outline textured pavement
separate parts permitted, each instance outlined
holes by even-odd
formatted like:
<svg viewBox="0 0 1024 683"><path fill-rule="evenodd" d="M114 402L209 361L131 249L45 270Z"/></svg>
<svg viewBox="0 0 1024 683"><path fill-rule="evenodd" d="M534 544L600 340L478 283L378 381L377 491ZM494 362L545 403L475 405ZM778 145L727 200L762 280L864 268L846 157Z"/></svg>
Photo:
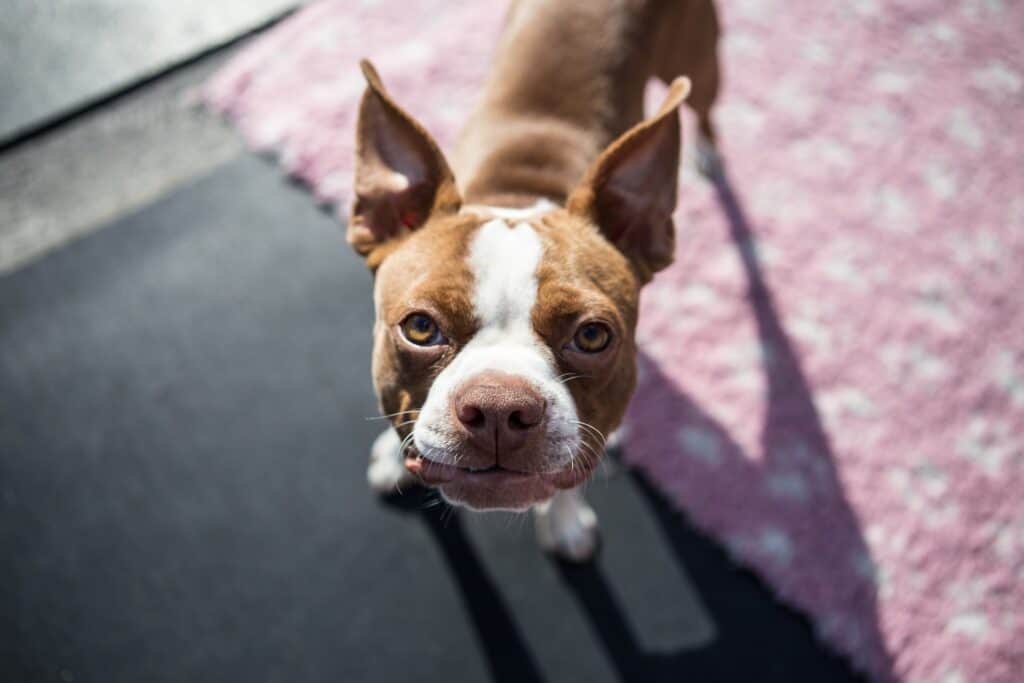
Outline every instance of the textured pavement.
<svg viewBox="0 0 1024 683"><path fill-rule="evenodd" d="M368 446L378 430L368 371L371 320L370 277L344 244L342 228L262 160L244 156L40 260L0 278L0 677L12 681L320 681L488 680L503 681L745 681L844 680L846 667L817 647L807 622L778 605L761 585L729 564L719 549L695 533L641 480L614 466L588 488L605 533L601 559L591 568L562 567L539 553L526 519L501 515L452 515L417 494L384 504L371 497L363 479Z"/></svg>
<svg viewBox="0 0 1024 683"><path fill-rule="evenodd" d="M299 4L296 0L143 0L5 0L0 18L0 117L0 144L95 99L99 99L270 21Z"/></svg>
<svg viewBox="0 0 1024 683"><path fill-rule="evenodd" d="M215 117L195 106L195 90L227 57L221 53L173 73L140 90L125 95L99 109L77 117L45 135L28 139L0 154L0 276L157 199L174 188L243 153L239 137Z"/></svg>

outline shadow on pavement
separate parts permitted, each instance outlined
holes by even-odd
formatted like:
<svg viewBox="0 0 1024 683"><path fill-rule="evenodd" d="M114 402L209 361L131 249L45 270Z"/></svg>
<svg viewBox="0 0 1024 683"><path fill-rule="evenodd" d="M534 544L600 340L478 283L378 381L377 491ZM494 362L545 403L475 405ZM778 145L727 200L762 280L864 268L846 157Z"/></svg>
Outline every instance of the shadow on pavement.
<svg viewBox="0 0 1024 683"><path fill-rule="evenodd" d="M644 474L631 472L631 481L646 502L673 556L693 582L716 625L717 636L709 645L668 652L644 651L613 585L627 577L608 577L598 562L582 565L553 561L564 585L572 593L622 681L679 681L681 676L703 681L836 681L860 679L839 656L823 652L807 619L778 602L753 574L735 567L715 542L693 530ZM828 546L845 558L868 550L836 476L831 446L819 418L797 356L781 323L752 247L751 232L738 200L723 176L715 184L748 280L748 296L762 344L771 349L771 361L765 363L769 406L763 434L767 464L753 464L719 424L672 384L649 358L640 359L649 366L643 400L659 405L646 419L681 424L688 422L713 431L727 452L721 475L752 491L761 486L764 477L780 464L771 459L797 442L806 444L828 471L818 482L826 507L828 538L813 533L800 539L802 551L813 552L817 546ZM391 504L418 512L455 578L495 681L541 681L543 677L504 599L465 534L457 513L423 491L391 500ZM874 587L865 581L855 586L855 598L846 602L872 630L862 634L860 644L891 667L877 624ZM828 579L812 572L807 580Z"/></svg>
<svg viewBox="0 0 1024 683"><path fill-rule="evenodd" d="M631 439L627 447L665 450L659 436L668 426L674 431L689 428L715 447L713 476L686 443L677 459L651 463L663 481L662 490L673 490L677 496L704 494L693 487L714 477L716 502L704 501L702 508L719 529L728 528L745 537L739 543L759 543L757 534L772 525L776 542L768 550L779 551L764 566L774 571L776 560L790 576L796 576L790 591L829 614L831 635L871 663L874 674L885 680L892 676L892 664L879 628L875 583L862 566L872 562L860 525L837 475L833 449L821 421L797 353L782 324L756 254L754 236L739 199L723 172L713 182L746 278L748 301L760 344L766 391L766 408L761 434L762 460L749 457L721 424L697 403L650 356L640 355L646 374L629 416ZM787 507L769 494L768 478L778 476L802 483L800 500ZM720 621L722 640L729 642L732 628L745 629L740 613L726 611L721 604L710 609ZM669 539L676 538L664 513L658 513ZM757 520L757 529L748 528L751 520ZM657 501L655 511L667 506ZM654 490L645 484L650 498Z"/></svg>
<svg viewBox="0 0 1024 683"><path fill-rule="evenodd" d="M433 491L418 487L413 490L386 498L385 502L392 507L418 515L442 553L446 565L457 583L462 603L475 629L479 646L485 657L493 680L497 683L531 683L544 681L535 659L497 586L478 556L463 527L458 511L444 504Z"/></svg>

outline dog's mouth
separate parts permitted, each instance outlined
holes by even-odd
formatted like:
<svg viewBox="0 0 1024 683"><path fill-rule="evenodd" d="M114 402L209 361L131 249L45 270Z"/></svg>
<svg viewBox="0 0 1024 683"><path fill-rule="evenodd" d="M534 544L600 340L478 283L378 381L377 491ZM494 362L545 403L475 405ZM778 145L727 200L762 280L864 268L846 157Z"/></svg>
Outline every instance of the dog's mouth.
<svg viewBox="0 0 1024 683"><path fill-rule="evenodd" d="M463 504L475 509L509 509L520 510L550 499L558 489L571 488L583 482L590 475L590 470L580 466L549 472L526 472L509 469L496 465L483 469L471 469L426 459L412 448L405 453L404 464L407 470L420 478L425 484L439 488L451 502Z"/></svg>

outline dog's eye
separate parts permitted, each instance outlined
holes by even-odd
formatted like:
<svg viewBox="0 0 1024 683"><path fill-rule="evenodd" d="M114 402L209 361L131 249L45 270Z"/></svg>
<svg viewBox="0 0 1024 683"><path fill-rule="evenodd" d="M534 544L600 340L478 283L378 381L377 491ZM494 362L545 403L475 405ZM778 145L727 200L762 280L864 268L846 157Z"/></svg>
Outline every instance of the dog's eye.
<svg viewBox="0 0 1024 683"><path fill-rule="evenodd" d="M573 344L576 349L585 353L597 353L602 351L607 348L611 340L611 333L607 325L597 322L590 322L582 325L577 329L573 339Z"/></svg>
<svg viewBox="0 0 1024 683"><path fill-rule="evenodd" d="M422 313L412 313L401 324L401 330L406 339L417 346L430 346L442 343L443 339L438 326L432 318Z"/></svg>

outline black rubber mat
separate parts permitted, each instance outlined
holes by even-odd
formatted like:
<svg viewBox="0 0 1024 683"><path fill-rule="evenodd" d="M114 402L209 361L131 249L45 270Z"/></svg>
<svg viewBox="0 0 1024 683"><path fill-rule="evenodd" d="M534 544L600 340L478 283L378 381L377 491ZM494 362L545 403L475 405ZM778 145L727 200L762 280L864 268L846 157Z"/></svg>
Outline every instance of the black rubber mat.
<svg viewBox="0 0 1024 683"><path fill-rule="evenodd" d="M600 561L588 567L562 566L538 552L528 517L453 514L421 491L385 503L370 496L364 478L368 447L379 428L369 378L372 280L345 245L341 228L261 160L247 157L0 282L0 681L510 681L839 681L850 677L843 663L818 647L805 620L781 607L753 577L732 567L715 545L691 530L642 478L614 466L588 488L604 529Z"/></svg>

